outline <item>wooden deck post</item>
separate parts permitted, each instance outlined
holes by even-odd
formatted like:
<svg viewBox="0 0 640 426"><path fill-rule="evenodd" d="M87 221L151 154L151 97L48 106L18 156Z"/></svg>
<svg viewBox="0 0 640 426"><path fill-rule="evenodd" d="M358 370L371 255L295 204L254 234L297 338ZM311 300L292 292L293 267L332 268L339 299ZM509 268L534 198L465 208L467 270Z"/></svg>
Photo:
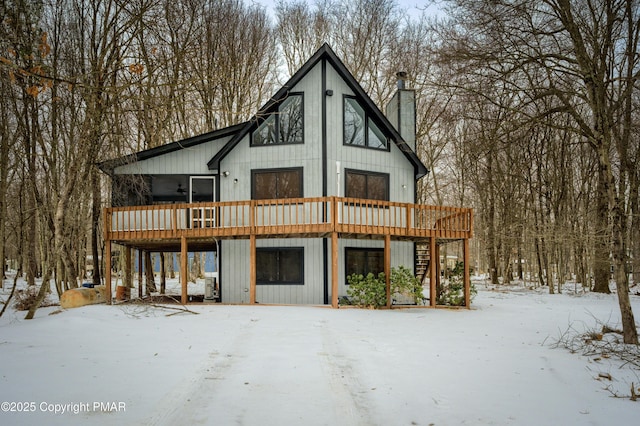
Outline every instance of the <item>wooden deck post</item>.
<svg viewBox="0 0 640 426"><path fill-rule="evenodd" d="M334 308L338 308L338 287L339 289L338 282L338 236L337 232L333 232L331 238L332 265L331 267L332 279L331 277L332 290L331 294L332 306Z"/></svg>
<svg viewBox="0 0 640 426"><path fill-rule="evenodd" d="M187 238L183 235L181 238L181 264L180 268L181 290L181 304L186 305L188 301L188 293L187 289L188 279L188 251Z"/></svg>
<svg viewBox="0 0 640 426"><path fill-rule="evenodd" d="M256 236L252 233L250 236L250 284L249 293L250 299L249 304L256 304Z"/></svg>
<svg viewBox="0 0 640 426"><path fill-rule="evenodd" d="M430 288L430 306L435 308L436 304L436 280L437 268L436 266L438 262L436 251L436 239L432 236L429 241L429 266Z"/></svg>
<svg viewBox="0 0 640 426"><path fill-rule="evenodd" d="M437 289L441 288L441 281L442 273L440 259L440 247L441 246L436 243L435 249L436 257L435 270L436 268L436 276L435 289L437 293Z"/></svg>
<svg viewBox="0 0 640 426"><path fill-rule="evenodd" d="M126 246L125 249L125 271L124 269L125 275L125 282L123 283L126 288L127 295L130 291L133 286L132 260L132 250L133 250L130 246Z"/></svg>
<svg viewBox="0 0 640 426"><path fill-rule="evenodd" d="M112 304L111 289L111 249L112 251L110 235L111 227L111 214L109 209L105 209L104 212L103 222L104 224L104 240L105 244L104 263L105 290L107 296L106 301L107 304ZM0 261L4 261L3 259Z"/></svg>
<svg viewBox="0 0 640 426"><path fill-rule="evenodd" d="M391 238L390 234L385 234L384 242L384 271L385 275L386 297L386 304L388 308L392 308L391 289Z"/></svg>
<svg viewBox="0 0 640 426"><path fill-rule="evenodd" d="M470 277L469 260L470 256L469 255L469 241L466 237L463 241L463 246L464 276L463 280L464 292L465 305L467 309L470 309L471 298L470 295Z"/></svg>
<svg viewBox="0 0 640 426"><path fill-rule="evenodd" d="M143 251L139 249L137 250L138 254L138 297L141 298L143 297Z"/></svg>
<svg viewBox="0 0 640 426"><path fill-rule="evenodd" d="M111 261L111 255L112 249L111 244L112 244L110 240L105 240L105 269L104 273L105 279L105 284L106 302L108 305L112 304L112 295L111 274L111 270L112 266Z"/></svg>

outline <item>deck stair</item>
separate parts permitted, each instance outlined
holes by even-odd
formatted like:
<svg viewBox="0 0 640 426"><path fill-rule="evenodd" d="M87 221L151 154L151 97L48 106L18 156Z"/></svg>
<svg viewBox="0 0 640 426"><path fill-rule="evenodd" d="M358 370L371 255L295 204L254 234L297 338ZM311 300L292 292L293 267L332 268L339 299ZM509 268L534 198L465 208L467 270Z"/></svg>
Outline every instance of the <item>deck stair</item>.
<svg viewBox="0 0 640 426"><path fill-rule="evenodd" d="M428 271L430 259L429 250L428 244L416 244L416 252L415 273L420 282L424 282L424 280L428 275Z"/></svg>

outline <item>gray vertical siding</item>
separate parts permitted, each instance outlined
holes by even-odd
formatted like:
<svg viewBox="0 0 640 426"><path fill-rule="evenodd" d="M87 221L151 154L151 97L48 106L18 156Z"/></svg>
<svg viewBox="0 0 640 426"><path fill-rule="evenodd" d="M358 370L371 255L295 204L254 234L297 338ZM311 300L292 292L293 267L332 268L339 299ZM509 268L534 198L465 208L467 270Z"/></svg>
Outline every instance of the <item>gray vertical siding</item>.
<svg viewBox="0 0 640 426"><path fill-rule="evenodd" d="M321 304L324 302L323 297L323 276L321 259L322 247L322 243L320 239L312 239L305 238L301 239L266 239L257 241L257 248L266 247L304 247L304 285L257 285L256 294L256 302L261 303L309 304Z"/></svg>
<svg viewBox="0 0 640 426"><path fill-rule="evenodd" d="M304 144L290 145L250 147L250 134L244 137L242 141L224 158L221 164L221 171L229 171L229 176L220 179L220 191L221 201L228 200L246 200L251 198L251 170L275 168L298 167L303 167L303 191L305 197L317 197L322 195L322 166L321 121L321 70L318 65L305 76L291 91L304 93Z"/></svg>
<svg viewBox="0 0 640 426"><path fill-rule="evenodd" d="M380 240L346 239L339 239L338 245L339 249L338 274L339 282L339 288L338 293L339 297L347 295L348 286L346 282L345 259L345 248L349 247L362 248L384 248L384 241ZM407 242L391 241L391 267L404 266L414 272L413 243ZM329 275L331 275L331 265L329 265ZM328 291L331 295L331 286ZM329 243L329 251L332 250Z"/></svg>
<svg viewBox="0 0 640 426"><path fill-rule="evenodd" d="M373 171L390 174L390 201L405 202L414 202L414 194L415 180L413 167L408 163L407 159L395 144L391 143L390 152L343 145L343 95L354 95L342 78L329 64L327 68L327 89L332 89L335 94L331 97L327 97L327 124L328 146L327 152L328 158L328 187L329 195L344 195L344 168ZM339 176L341 182L337 183L336 161L340 161L341 172Z"/></svg>
<svg viewBox="0 0 640 426"><path fill-rule="evenodd" d="M322 239L314 239L302 238L300 239L257 239L257 248L270 247L304 247L304 285L257 285L256 292L256 302L261 303L306 304L324 304L323 290L324 291L322 263L317 260L322 258ZM223 241L222 272L221 281L222 301L226 303L249 303L249 267L250 257L248 240Z"/></svg>
<svg viewBox="0 0 640 426"><path fill-rule="evenodd" d="M272 168L303 167L304 197L322 196L322 96L321 65L317 64L291 91L304 93L304 145L250 147L250 135L246 136L222 162L221 171L229 171L229 177L220 177L220 190L221 200L234 200L251 199L251 170ZM390 174L390 201L414 202L414 171L395 144L391 144L390 152L343 146L343 94L353 94L337 72L328 63L327 70L327 89L333 90L333 96L326 96L327 108L327 195L344 195L344 168L366 170ZM257 241L257 247L305 247L305 286L277 285L258 285L255 298L260 303L318 304L324 302L324 268L322 252L322 239L276 239ZM234 303L248 303L249 241L225 242L222 266L222 301ZM355 240L339 240L339 296L346 295L346 281L344 273L344 247L383 247L383 241ZM392 266L403 265L413 270L413 243L392 242ZM336 171L336 163L340 160L340 182ZM328 245L327 259L331 259L331 244ZM328 273L331 277L331 266L329 261Z"/></svg>
<svg viewBox="0 0 640 426"><path fill-rule="evenodd" d="M226 240L221 242L221 260L220 277L221 299L223 303L249 303L249 289L250 285L249 266L250 259L249 254L249 240Z"/></svg>
<svg viewBox="0 0 640 426"><path fill-rule="evenodd" d="M176 174L207 175L212 173L207 166L207 162L232 138L228 136L177 151L128 164L117 167L113 170L115 174Z"/></svg>
<svg viewBox="0 0 640 426"><path fill-rule="evenodd" d="M247 200L251 198L251 170L275 168L303 167L303 191L305 197L318 197L322 195L322 161L321 126L322 112L321 96L321 70L319 66L307 74L291 91L304 93L304 144L261 147L250 147L250 135L246 136L224 159L221 164L221 171L229 171L229 176L220 178L220 200ZM258 285L256 289L256 299L258 303L308 304L322 304L324 300L324 289L321 239L257 239L257 247L304 247L304 285ZM232 241L224 243L224 251L222 265L222 301L232 303L249 303L249 241Z"/></svg>
<svg viewBox="0 0 640 426"><path fill-rule="evenodd" d="M391 201L414 202L414 169L395 145L391 143L390 152L343 146L343 94L353 95L348 86L328 62L326 69L326 88L333 91L333 96L326 96L322 89L322 64L318 63L290 91L304 93L304 144L260 147L250 147L250 134L246 135L240 142L221 162L219 179L220 201L247 200L251 199L251 170L290 167L303 168L303 196L308 197L322 197L323 173L327 175L327 195L344 196L344 168L389 173ZM304 247L305 266L304 271L305 285L258 285L256 294L257 302L262 303L324 304L324 260L322 239L265 239L257 241L257 247ZM207 167L207 163L231 138L224 138L115 168L116 174L171 174L208 175L212 173ZM249 240L226 240L221 242L220 273L222 301L229 303L249 303ZM339 240L339 296L346 295L346 287L344 272L344 247L383 247L383 241L355 240ZM413 243L392 242L392 266L403 265L413 269ZM326 100L326 127L327 155L326 170L323 170L322 151L322 99ZM327 244L328 276L331 277L331 244ZM340 161L340 174L336 174L336 161ZM329 294L331 289L329 278Z"/></svg>
<svg viewBox="0 0 640 426"><path fill-rule="evenodd" d="M347 146L343 145L343 94L353 95L353 93L337 72L329 65L327 69L327 89L334 90L334 96L327 98L327 138L329 142L327 152L328 158L327 171L329 195L335 195L344 196L344 190L345 168L380 172L389 174L390 194L390 201L403 202L414 202L414 192L415 184L414 171L405 157L395 144L391 143L390 152ZM339 239L339 248L338 274L339 280L339 296L346 296L347 288L345 273L345 247L361 247L384 248L384 241L374 240L351 240ZM402 265L414 271L414 244L409 242L395 242L391 244L392 267ZM336 161L340 161L340 175L337 174ZM329 260L331 253L331 245L328 244ZM329 265L329 276L331 276L331 265Z"/></svg>

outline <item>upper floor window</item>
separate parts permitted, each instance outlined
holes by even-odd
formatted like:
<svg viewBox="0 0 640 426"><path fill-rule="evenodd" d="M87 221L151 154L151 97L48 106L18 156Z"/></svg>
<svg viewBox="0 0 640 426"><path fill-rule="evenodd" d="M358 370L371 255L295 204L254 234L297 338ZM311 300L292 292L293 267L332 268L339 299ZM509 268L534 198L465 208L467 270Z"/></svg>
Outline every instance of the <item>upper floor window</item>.
<svg viewBox="0 0 640 426"><path fill-rule="evenodd" d="M302 198L303 194L302 168L292 168L290 169L278 169L252 170L252 199Z"/></svg>
<svg viewBox="0 0 640 426"><path fill-rule="evenodd" d="M347 169L345 175L345 196L351 198L359 198L389 201L389 174L352 170Z"/></svg>
<svg viewBox="0 0 640 426"><path fill-rule="evenodd" d="M259 125L252 135L252 146L260 146L278 144L300 144L304 143L303 132L304 132L303 119L303 94L291 94L279 105L277 110L264 119L259 119Z"/></svg>
<svg viewBox="0 0 640 426"><path fill-rule="evenodd" d="M377 125L368 116L363 108L355 97L343 97L344 109L344 144L385 150L387 149L388 143L387 139Z"/></svg>

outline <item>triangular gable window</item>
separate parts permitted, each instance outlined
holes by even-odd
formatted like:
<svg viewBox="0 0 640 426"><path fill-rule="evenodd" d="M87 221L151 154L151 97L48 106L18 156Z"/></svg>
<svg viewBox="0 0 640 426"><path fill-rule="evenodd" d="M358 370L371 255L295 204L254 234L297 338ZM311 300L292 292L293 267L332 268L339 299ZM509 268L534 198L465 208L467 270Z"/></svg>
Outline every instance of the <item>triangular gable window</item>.
<svg viewBox="0 0 640 426"><path fill-rule="evenodd" d="M344 145L350 145L385 150L388 148L388 141L380 129L366 113L365 110L355 97L344 96Z"/></svg>
<svg viewBox="0 0 640 426"><path fill-rule="evenodd" d="M304 143L303 102L303 94L291 94L279 105L278 109L265 119L259 121L259 125L252 135L252 146L261 146L279 144L300 144Z"/></svg>

